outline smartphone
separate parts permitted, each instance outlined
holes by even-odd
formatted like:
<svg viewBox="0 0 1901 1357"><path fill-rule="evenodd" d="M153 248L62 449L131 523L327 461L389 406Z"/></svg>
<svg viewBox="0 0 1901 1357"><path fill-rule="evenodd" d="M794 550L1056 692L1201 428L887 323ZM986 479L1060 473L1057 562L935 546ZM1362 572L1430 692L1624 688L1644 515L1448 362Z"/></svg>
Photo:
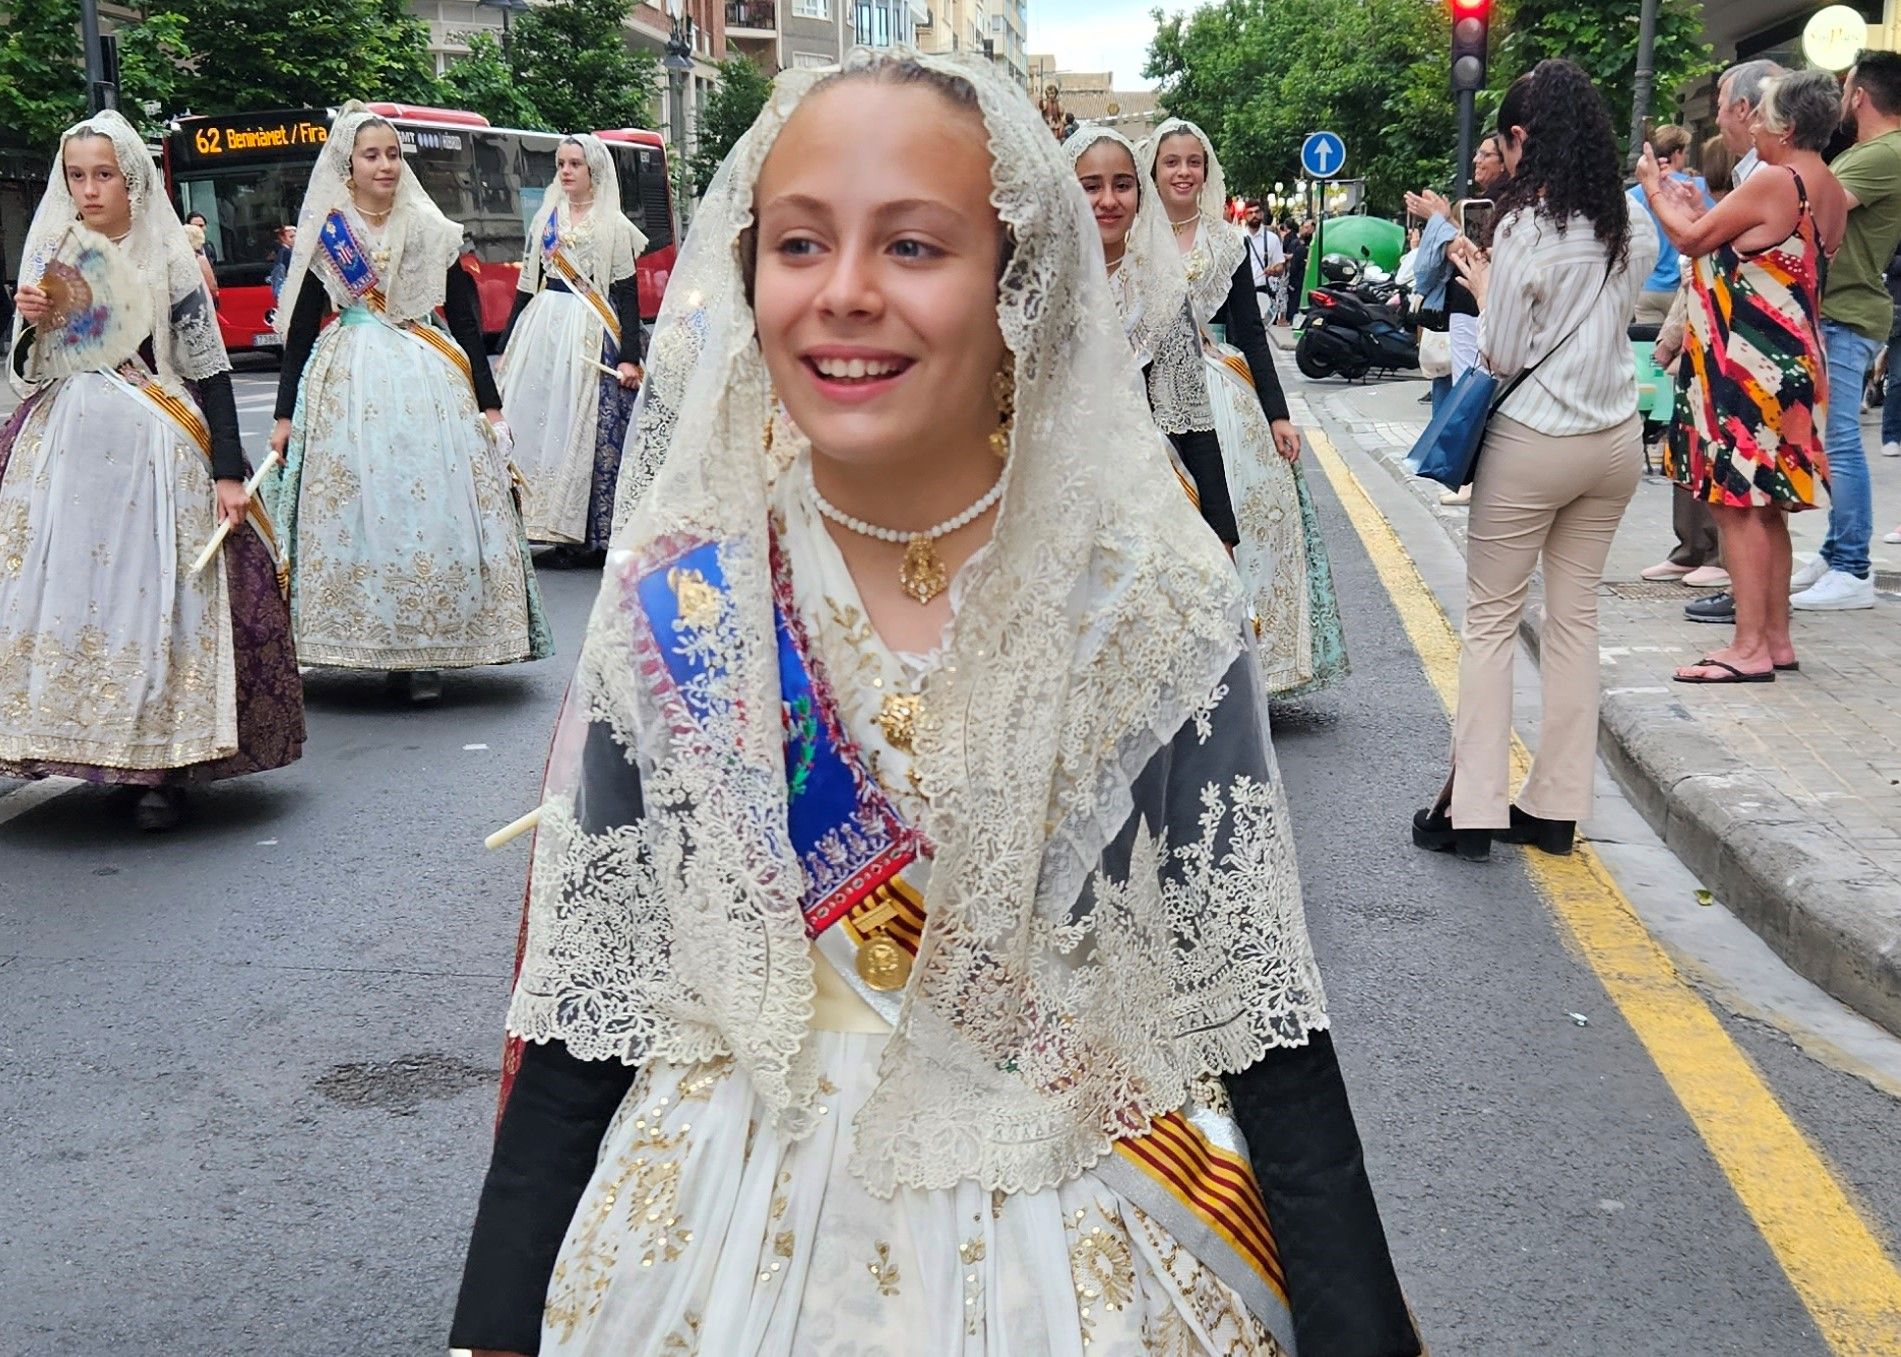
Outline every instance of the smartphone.
<svg viewBox="0 0 1901 1357"><path fill-rule="evenodd" d="M1494 202L1488 198L1462 199L1455 207L1459 225L1463 234L1476 243L1481 242L1492 221Z"/></svg>

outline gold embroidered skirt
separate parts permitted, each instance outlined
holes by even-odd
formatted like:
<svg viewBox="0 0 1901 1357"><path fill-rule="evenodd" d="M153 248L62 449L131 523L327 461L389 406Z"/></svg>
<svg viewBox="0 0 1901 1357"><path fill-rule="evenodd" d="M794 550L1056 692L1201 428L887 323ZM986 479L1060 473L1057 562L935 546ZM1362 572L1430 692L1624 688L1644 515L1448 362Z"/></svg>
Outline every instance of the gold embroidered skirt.
<svg viewBox="0 0 1901 1357"><path fill-rule="evenodd" d="M968 1183L943 1191L901 1190L888 1201L871 1197L847 1171L852 1121L874 1084L883 1034L813 1032L825 1113L816 1133L789 1141L762 1116L747 1079L727 1061L692 1067L657 1065L642 1070L604 1140L599 1164L570 1227L550 1284L541 1350L545 1356L841 1357L845 1354L929 1354L933 1357L1285 1357L1284 1351L1234 1292L1151 1218L1090 1173L1042 1193L992 1195Z"/></svg>

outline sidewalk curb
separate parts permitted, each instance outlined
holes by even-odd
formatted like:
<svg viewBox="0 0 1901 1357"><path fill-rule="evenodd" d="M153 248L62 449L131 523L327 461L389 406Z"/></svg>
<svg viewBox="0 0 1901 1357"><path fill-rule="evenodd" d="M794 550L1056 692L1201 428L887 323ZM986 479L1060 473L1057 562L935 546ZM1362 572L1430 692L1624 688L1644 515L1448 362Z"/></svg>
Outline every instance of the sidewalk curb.
<svg viewBox="0 0 1901 1357"><path fill-rule="evenodd" d="M1712 740L1694 733L1664 703L1607 692L1600 704L1600 753L1631 801L1667 846L1725 906L1767 942L1795 971L1891 1032L1901 1036L1901 909L1892 875L1830 825L1818 824L1774 784ZM1463 552L1436 500L1440 487L1409 475L1387 449L1351 440L1425 504ZM1528 603L1519 630L1536 658L1541 658L1542 603L1535 599ZM1315 393L1330 422L1344 423L1328 395Z"/></svg>

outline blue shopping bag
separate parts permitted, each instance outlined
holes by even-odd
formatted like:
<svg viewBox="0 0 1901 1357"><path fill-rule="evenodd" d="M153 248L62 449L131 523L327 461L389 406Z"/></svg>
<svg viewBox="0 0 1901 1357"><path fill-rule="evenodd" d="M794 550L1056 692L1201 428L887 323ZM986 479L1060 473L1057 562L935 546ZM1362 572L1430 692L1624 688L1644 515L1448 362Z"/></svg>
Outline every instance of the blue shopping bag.
<svg viewBox="0 0 1901 1357"><path fill-rule="evenodd" d="M1475 365L1460 376L1403 462L1407 469L1416 475L1432 479L1454 490L1470 483L1485 429L1498 400L1499 379Z"/></svg>

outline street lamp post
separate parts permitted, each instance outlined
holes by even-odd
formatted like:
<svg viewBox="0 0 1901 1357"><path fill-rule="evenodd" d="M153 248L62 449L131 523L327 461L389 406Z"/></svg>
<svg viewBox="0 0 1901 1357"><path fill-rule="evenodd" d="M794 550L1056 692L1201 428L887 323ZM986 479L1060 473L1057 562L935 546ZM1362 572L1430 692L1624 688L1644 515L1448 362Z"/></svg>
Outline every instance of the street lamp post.
<svg viewBox="0 0 1901 1357"><path fill-rule="evenodd" d="M531 0L476 0L477 8L498 8L502 14L502 30L500 40L500 50L505 59L509 48L511 17L513 13L527 11L531 6Z"/></svg>
<svg viewBox="0 0 1901 1357"><path fill-rule="evenodd" d="M671 22L665 57L662 64L669 76L674 147L675 151L675 182L683 188L686 184L685 167L687 163L685 78L694 66L692 61L694 30L693 19L684 13L684 0L669 0L668 8ZM680 201L682 216L686 215L685 202ZM686 195L682 192L676 196L683 201Z"/></svg>
<svg viewBox="0 0 1901 1357"><path fill-rule="evenodd" d="M81 0L80 9L89 112L96 113L104 109L117 107L116 75L107 70L104 43L101 35L97 0Z"/></svg>

